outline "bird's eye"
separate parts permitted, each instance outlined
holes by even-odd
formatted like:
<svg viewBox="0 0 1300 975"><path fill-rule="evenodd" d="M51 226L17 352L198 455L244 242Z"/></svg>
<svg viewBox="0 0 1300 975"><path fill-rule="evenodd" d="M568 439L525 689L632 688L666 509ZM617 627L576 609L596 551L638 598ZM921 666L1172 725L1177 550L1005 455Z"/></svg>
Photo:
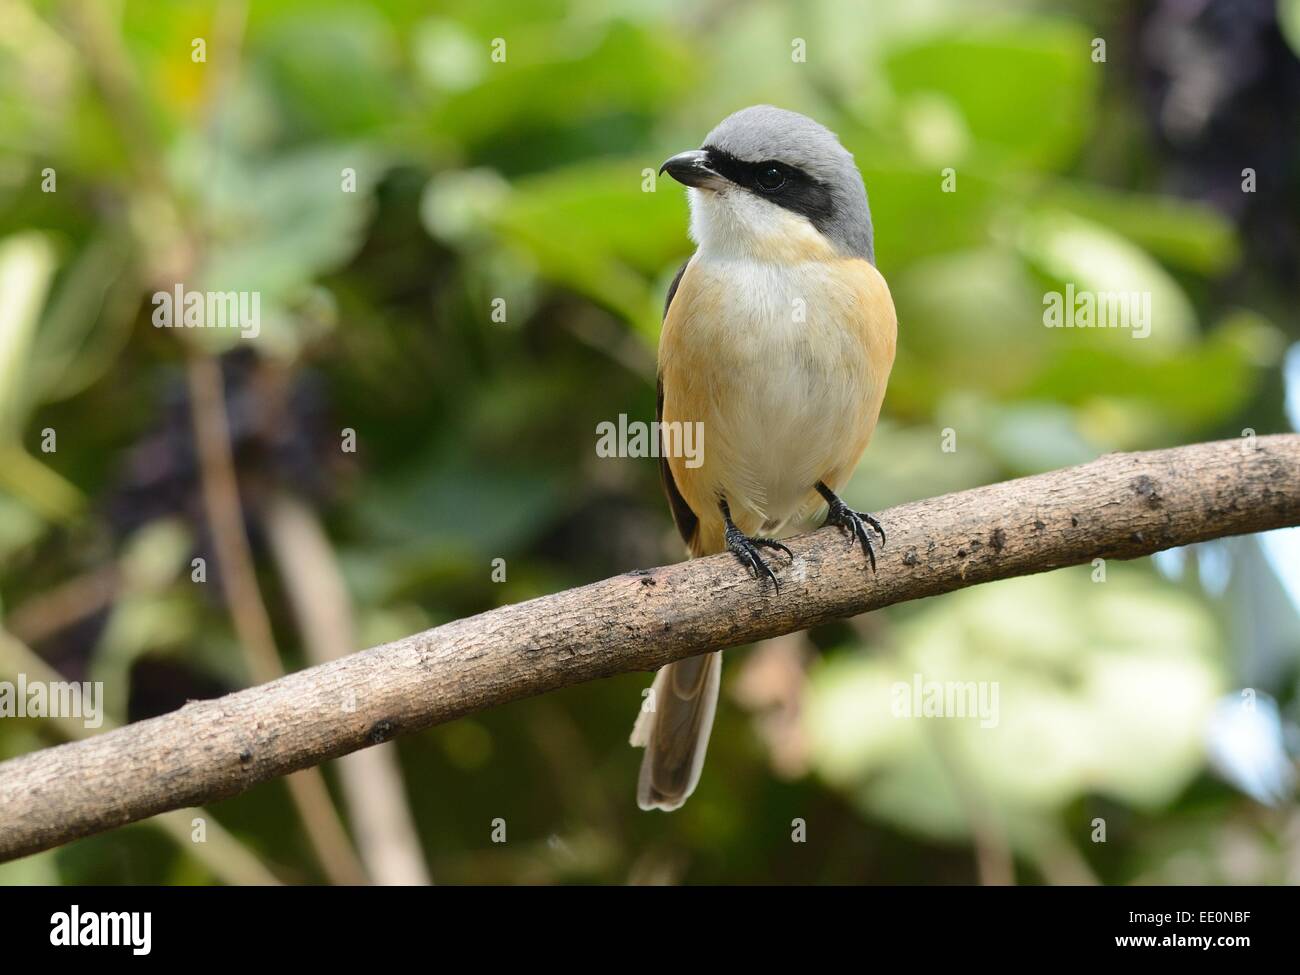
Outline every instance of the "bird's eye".
<svg viewBox="0 0 1300 975"><path fill-rule="evenodd" d="M757 177L757 184L766 191L774 191L781 188L786 182L785 174L777 166L768 166L759 170Z"/></svg>

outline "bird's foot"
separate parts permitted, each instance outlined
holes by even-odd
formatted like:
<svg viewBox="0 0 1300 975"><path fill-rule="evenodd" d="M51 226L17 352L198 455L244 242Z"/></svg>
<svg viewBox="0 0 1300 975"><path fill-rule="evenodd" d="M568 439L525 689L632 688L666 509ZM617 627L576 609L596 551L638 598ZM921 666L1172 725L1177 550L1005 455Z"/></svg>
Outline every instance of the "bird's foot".
<svg viewBox="0 0 1300 975"><path fill-rule="evenodd" d="M868 526L880 535L880 541L882 548L887 540L881 523L869 513L854 511L823 483L818 482L817 490L828 503L828 513L824 524L837 526L846 533L851 547L855 539L859 541L869 560L873 572L876 572L876 558Z"/></svg>
<svg viewBox="0 0 1300 975"><path fill-rule="evenodd" d="M783 552L793 562L793 554L789 548L774 539L759 537L749 537L739 530L732 521L725 500L719 504L724 516L725 527L724 538L728 548L740 561L744 565L750 569L756 579L764 575L771 580L775 590L779 593L779 583L774 573L759 552L759 548L767 548Z"/></svg>

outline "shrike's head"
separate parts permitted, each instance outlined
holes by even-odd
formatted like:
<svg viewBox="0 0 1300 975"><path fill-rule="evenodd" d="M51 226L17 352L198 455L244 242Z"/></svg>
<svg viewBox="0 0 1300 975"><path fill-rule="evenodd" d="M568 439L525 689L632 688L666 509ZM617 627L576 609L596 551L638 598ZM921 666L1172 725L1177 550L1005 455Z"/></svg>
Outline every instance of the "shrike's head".
<svg viewBox="0 0 1300 975"><path fill-rule="evenodd" d="M724 119L706 138L702 148L678 154L666 161L660 169L690 188L691 232L702 252L718 256L780 261L811 259L833 255L861 257L874 262L871 220L864 184L852 157L831 131L804 115L766 105L745 108Z"/></svg>

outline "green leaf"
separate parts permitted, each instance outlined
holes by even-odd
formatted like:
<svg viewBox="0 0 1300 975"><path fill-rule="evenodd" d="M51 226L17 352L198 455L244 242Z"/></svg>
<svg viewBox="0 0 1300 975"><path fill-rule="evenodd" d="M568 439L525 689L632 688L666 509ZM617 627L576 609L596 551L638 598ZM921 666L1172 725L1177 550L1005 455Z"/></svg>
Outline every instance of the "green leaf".
<svg viewBox="0 0 1300 975"><path fill-rule="evenodd" d="M942 192L943 173L939 167L930 167L882 154L867 143L854 142L848 145L859 162L870 202L879 267L887 277L896 269L923 257L977 247L987 243L990 223L996 211L996 184L977 170L963 170L957 174L957 192Z"/></svg>
<svg viewBox="0 0 1300 975"><path fill-rule="evenodd" d="M1135 303L1129 327L1093 327L1080 329L1056 327L1051 330L1053 336L1075 344L1120 346L1134 356L1159 356L1194 340L1197 330L1196 310L1177 281L1140 247L1106 227L1062 211L1036 207L1022 218L1016 242L1027 259L1058 287L1043 295L1040 311L1045 315L1049 309L1048 297L1058 300L1066 322L1071 302L1077 303L1082 296L1115 296L1122 304Z"/></svg>
<svg viewBox="0 0 1300 975"><path fill-rule="evenodd" d="M366 145L329 145L298 150L261 160L230 152L221 154L216 179L209 175L213 167L201 143L184 143L171 162L178 179L196 195L211 236L196 280L181 282L190 290L257 293L263 322L259 345L291 355L304 341L294 309L312 298L311 286L317 277L343 266L361 246L373 207L372 190L389 165L381 154ZM205 328L186 332L216 351L241 342L239 329ZM343 189L344 169L355 172L355 190Z"/></svg>
<svg viewBox="0 0 1300 975"><path fill-rule="evenodd" d="M560 169L552 173L519 181L495 220L502 240L526 252L544 278L584 295L615 312L650 336L656 335L662 297L657 292L657 275L688 251L686 204L675 184L660 181L655 192L642 192L643 170L655 167L644 160L606 161Z"/></svg>
<svg viewBox="0 0 1300 975"><path fill-rule="evenodd" d="M1203 766L1201 726L1225 679L1215 662L1222 649L1214 620L1195 598L1140 570L1111 564L1106 581L1094 581L1096 569L1083 567L965 590L920 608L893 632L891 653L834 654L812 670L805 715L815 769L865 809L906 830L947 837L969 836L970 790L1006 826L1011 843L1025 845L1027 823L1041 826L1082 795L1103 794L1138 807L1154 808L1169 802ZM918 685L924 703L929 687L950 682L961 692L942 701L940 715L913 710Z"/></svg>
<svg viewBox="0 0 1300 975"><path fill-rule="evenodd" d="M1158 359L1132 356L1126 345L1112 342L1080 342L1061 348L1023 393L1075 406L1109 399L1119 408L1116 418L1121 431L1135 423L1149 432L1151 423L1183 436L1213 424L1245 405L1257 387L1257 370L1277 355L1280 345L1278 331L1254 313L1241 312L1227 318L1201 342ZM1129 441L1129 446L1141 446L1142 440Z"/></svg>
<svg viewBox="0 0 1300 975"><path fill-rule="evenodd" d="M670 104L676 95L687 90L692 78L692 63L683 49L661 34L625 20L599 26L566 22L541 28L521 27L505 36L505 59L489 62L481 84L449 94L434 111L430 129L439 138L470 146L508 134L575 125L592 118L624 113L651 114ZM497 26L475 38L483 59L490 59Z"/></svg>
<svg viewBox="0 0 1300 975"><path fill-rule="evenodd" d="M1068 162L1091 130L1091 118L1102 68L1090 60L1089 34L1074 25L1046 20L1022 20L944 31L895 48L886 55L885 72L898 96L925 95L943 97L961 112L978 155L1050 169Z"/></svg>
<svg viewBox="0 0 1300 975"><path fill-rule="evenodd" d="M14 440L19 436L34 397L28 377L34 334L56 264L54 249L46 236L36 232L24 232L0 240L0 438Z"/></svg>
<svg viewBox="0 0 1300 975"><path fill-rule="evenodd" d="M1279 26L1283 35L1297 56L1300 57L1300 0L1278 0L1278 8L1277 13Z"/></svg>
<svg viewBox="0 0 1300 975"><path fill-rule="evenodd" d="M1234 226L1217 211L1205 204L1171 197L1119 192L1095 185L1063 182L1047 189L1040 199L1044 206L1063 209L1117 232L1166 262L1205 275L1219 274L1231 268L1241 257Z"/></svg>

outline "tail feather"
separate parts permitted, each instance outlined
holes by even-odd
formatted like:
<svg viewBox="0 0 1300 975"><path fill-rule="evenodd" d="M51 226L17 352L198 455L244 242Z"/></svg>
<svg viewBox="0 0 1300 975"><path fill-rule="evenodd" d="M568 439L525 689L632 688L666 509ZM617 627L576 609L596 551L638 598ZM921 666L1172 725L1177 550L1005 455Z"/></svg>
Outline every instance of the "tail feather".
<svg viewBox="0 0 1300 975"><path fill-rule="evenodd" d="M642 710L634 727L630 743L646 749L642 762L637 793L638 806L643 810L658 809L669 811L679 808L692 793L698 783L714 718L720 685L721 652L714 652L667 665L658 672L653 685L652 710Z"/></svg>

